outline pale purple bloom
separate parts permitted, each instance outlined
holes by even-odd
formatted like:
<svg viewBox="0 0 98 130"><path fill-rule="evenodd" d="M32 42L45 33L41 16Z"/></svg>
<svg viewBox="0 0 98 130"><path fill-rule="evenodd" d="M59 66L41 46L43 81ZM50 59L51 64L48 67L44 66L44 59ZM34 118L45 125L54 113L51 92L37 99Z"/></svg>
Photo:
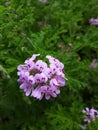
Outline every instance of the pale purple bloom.
<svg viewBox="0 0 98 130"><path fill-rule="evenodd" d="M29 60L35 61L33 60L37 59L35 58L41 54L33 54L32 57L26 60L25 59L25 63L28 63Z"/></svg>
<svg viewBox="0 0 98 130"><path fill-rule="evenodd" d="M32 96L40 100L43 98L44 94L42 90L41 91L41 86L39 86L35 88L34 91L33 90L31 96Z"/></svg>
<svg viewBox="0 0 98 130"><path fill-rule="evenodd" d="M64 64L62 63L57 59L53 57L48 55L47 57L46 55L47 60L48 58L51 66L51 64L54 65L56 65L54 66L58 68L61 69L59 68L63 69L64 68Z"/></svg>
<svg viewBox="0 0 98 130"><path fill-rule="evenodd" d="M30 70L34 69L35 65L35 61L33 60L37 59L35 58L41 54L35 54L33 55L32 56L32 57L26 60L25 60L24 64L25 63L29 71L32 71Z"/></svg>
<svg viewBox="0 0 98 130"><path fill-rule="evenodd" d="M38 0L43 3L47 2L47 0Z"/></svg>
<svg viewBox="0 0 98 130"><path fill-rule="evenodd" d="M95 121L96 117L98 117L98 110L97 110L93 108L89 109L90 108L86 108L81 111L85 114L84 122L89 123L92 121Z"/></svg>
<svg viewBox="0 0 98 130"><path fill-rule="evenodd" d="M47 68L47 64L41 60L38 60L35 64L35 68L39 70L39 71L43 71Z"/></svg>
<svg viewBox="0 0 98 130"><path fill-rule="evenodd" d="M34 89L31 84L30 84L26 82L25 82L20 85L20 89L23 89L25 93L26 96L29 96L32 91L33 89L34 91Z"/></svg>
<svg viewBox="0 0 98 130"><path fill-rule="evenodd" d="M50 80L50 84L53 85L60 86L61 87L65 85L65 78L64 78L60 76L56 76Z"/></svg>
<svg viewBox="0 0 98 130"><path fill-rule="evenodd" d="M45 85L41 87L42 91L45 93L45 97L48 101L52 95L53 98L54 97L56 97L57 96L52 86L48 85Z"/></svg>
<svg viewBox="0 0 98 130"><path fill-rule="evenodd" d="M54 74L51 69L52 68L46 68L46 70L44 72L45 74L49 79L52 78L53 73Z"/></svg>
<svg viewBox="0 0 98 130"><path fill-rule="evenodd" d="M54 78L50 80L50 85L53 86L58 86L59 85L57 80L55 79L57 78Z"/></svg>
<svg viewBox="0 0 98 130"><path fill-rule="evenodd" d="M5 4L5 6L9 6L10 5L10 1L6 1Z"/></svg>
<svg viewBox="0 0 98 130"><path fill-rule="evenodd" d="M33 60L32 59L31 57L29 60L28 58L25 62L26 65L29 71L31 71L35 66L35 64Z"/></svg>
<svg viewBox="0 0 98 130"><path fill-rule="evenodd" d="M29 74L29 72L20 71L17 73L19 77L18 81L21 83L28 80Z"/></svg>
<svg viewBox="0 0 98 130"><path fill-rule="evenodd" d="M28 76L28 83L31 83L29 84L34 85L35 84L35 80L33 75L29 75L31 76Z"/></svg>
<svg viewBox="0 0 98 130"><path fill-rule="evenodd" d="M97 67L98 65L97 59L93 59L91 64L88 66L93 69Z"/></svg>
<svg viewBox="0 0 98 130"><path fill-rule="evenodd" d="M62 86L61 87L65 85L65 78L59 75L58 75L56 76L55 77L56 81L57 79L58 85L58 86Z"/></svg>
<svg viewBox="0 0 98 130"><path fill-rule="evenodd" d="M66 80L65 76L63 72L64 66L60 61L51 56L46 56L47 59L49 59L49 64L41 60L37 60L36 58L41 54L34 54L32 57L26 60L25 61L23 65L19 65L17 68L18 70L17 74L19 77L18 82L22 83L21 84L19 88L24 90L26 96L32 96L40 100L45 96L46 99L48 100L52 97L56 98L59 93L60 95L60 87L61 87L65 86Z"/></svg>
<svg viewBox="0 0 98 130"><path fill-rule="evenodd" d="M58 86L57 84L56 86L56 82L54 85L53 80L51 80L50 83L50 85L52 89L52 91L56 93L56 94L60 94L60 90Z"/></svg>
<svg viewBox="0 0 98 130"><path fill-rule="evenodd" d="M36 75L35 73L34 79L35 77L35 82L38 83L46 83L48 79L46 75L44 73L40 73L40 75L38 72Z"/></svg>
<svg viewBox="0 0 98 130"><path fill-rule="evenodd" d="M98 25L98 18L93 19L95 18L91 18L89 21L90 24L94 25Z"/></svg>

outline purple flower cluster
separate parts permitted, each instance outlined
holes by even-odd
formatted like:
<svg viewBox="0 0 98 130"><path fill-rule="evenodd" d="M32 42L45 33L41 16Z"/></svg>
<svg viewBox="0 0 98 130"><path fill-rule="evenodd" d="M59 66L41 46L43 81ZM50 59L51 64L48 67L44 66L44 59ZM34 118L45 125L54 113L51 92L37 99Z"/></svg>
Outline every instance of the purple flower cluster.
<svg viewBox="0 0 98 130"><path fill-rule="evenodd" d="M58 95L60 92L60 87L63 87L65 84L66 80L65 76L63 72L64 66L61 62L53 57L48 55L48 56L45 57L49 60L49 65L45 62L41 60L37 60L36 58L41 54L33 54L32 57L26 60L25 61L23 65L19 65L18 68L18 73L17 73L19 77L18 82L22 83L21 84L19 88L24 90L26 96L32 96L40 100L41 100L44 95L47 100L51 98L52 97L57 97L57 93Z"/></svg>
<svg viewBox="0 0 98 130"><path fill-rule="evenodd" d="M48 1L46 0L39 0L40 2L45 3Z"/></svg>
<svg viewBox="0 0 98 130"><path fill-rule="evenodd" d="M94 67L95 69L98 65L97 59L93 59L92 62L89 67L94 69Z"/></svg>
<svg viewBox="0 0 98 130"><path fill-rule="evenodd" d="M91 18L89 21L90 24L94 25L98 25L98 18L94 19L95 18Z"/></svg>
<svg viewBox="0 0 98 130"><path fill-rule="evenodd" d="M5 6L9 6L11 4L10 1L6 1L5 4Z"/></svg>
<svg viewBox="0 0 98 130"><path fill-rule="evenodd" d="M89 109L88 107L82 110L82 112L87 115L85 117L84 119L84 122L89 123L92 121L95 121L96 117L98 117L98 110L97 110L93 108Z"/></svg>

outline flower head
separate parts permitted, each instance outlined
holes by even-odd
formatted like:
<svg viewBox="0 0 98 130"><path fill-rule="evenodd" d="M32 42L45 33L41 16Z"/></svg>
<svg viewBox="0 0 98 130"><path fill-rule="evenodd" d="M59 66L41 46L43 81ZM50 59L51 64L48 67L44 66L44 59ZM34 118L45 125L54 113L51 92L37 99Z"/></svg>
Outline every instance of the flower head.
<svg viewBox="0 0 98 130"><path fill-rule="evenodd" d="M97 59L94 58L92 61L92 62L89 67L93 69L97 67L98 65Z"/></svg>
<svg viewBox="0 0 98 130"><path fill-rule="evenodd" d="M61 87L65 86L66 80L65 76L63 72L64 67L63 63L62 63L57 59L51 56L47 56L45 57L49 60L49 64L41 60L37 60L36 58L40 55L38 54L34 54L32 57L26 60L25 61L23 65L19 65L17 68L18 70L17 74L19 77L18 82L20 82L20 89L24 90L26 96L32 96L40 100L45 96L45 97L48 101L51 97L57 97L57 96L60 92L60 87Z"/></svg>
<svg viewBox="0 0 98 130"><path fill-rule="evenodd" d="M47 0L38 0L43 3L47 2Z"/></svg>
<svg viewBox="0 0 98 130"><path fill-rule="evenodd" d="M94 19L95 18L91 18L89 21L90 24L94 25L98 25L98 18Z"/></svg>
<svg viewBox="0 0 98 130"><path fill-rule="evenodd" d="M89 123L92 121L95 121L96 117L98 117L98 110L97 110L93 108L89 109L87 106L86 108L81 111L85 114L84 122Z"/></svg>

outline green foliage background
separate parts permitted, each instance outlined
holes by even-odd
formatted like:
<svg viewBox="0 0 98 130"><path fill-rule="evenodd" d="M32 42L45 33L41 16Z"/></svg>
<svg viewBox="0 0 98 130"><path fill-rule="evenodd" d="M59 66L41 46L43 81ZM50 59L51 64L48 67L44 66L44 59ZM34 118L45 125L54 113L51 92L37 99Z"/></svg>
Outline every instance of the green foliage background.
<svg viewBox="0 0 98 130"><path fill-rule="evenodd" d="M45 3L43 3L38 0L8 0L10 1L1 0L0 3L0 130L79 130L84 129L83 122L84 116L81 111L86 107L93 107L98 109L98 67L94 69L89 68L93 58L98 58L98 27L93 25L89 25L89 19L93 17L95 18L98 17L98 0L49 0ZM19 64L23 64L24 60L36 53L40 53L43 60L44 60L46 55L51 55L63 62L65 66L65 74L68 79L65 87L61 88L61 92L56 99L51 98L48 102L44 99L40 101L30 97L26 97L24 93L19 89L19 85L17 82L17 67ZM87 129L92 130L98 130L98 121L97 121L89 125Z"/></svg>

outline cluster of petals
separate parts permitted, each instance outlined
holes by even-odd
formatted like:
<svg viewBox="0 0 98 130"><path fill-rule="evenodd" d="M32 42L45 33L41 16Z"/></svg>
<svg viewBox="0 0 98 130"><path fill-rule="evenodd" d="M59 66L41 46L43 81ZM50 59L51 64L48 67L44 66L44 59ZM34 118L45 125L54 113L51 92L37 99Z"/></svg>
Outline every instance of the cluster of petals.
<svg viewBox="0 0 98 130"><path fill-rule="evenodd" d="M40 2L45 3L48 1L46 0L39 0Z"/></svg>
<svg viewBox="0 0 98 130"><path fill-rule="evenodd" d="M90 24L94 25L98 25L98 18L93 19L95 18L91 18L89 21Z"/></svg>
<svg viewBox="0 0 98 130"><path fill-rule="evenodd" d="M49 60L49 64L41 60L37 60L37 57L41 54L33 54L32 57L26 60L25 61L23 65L19 65L17 69L18 69L17 75L19 76L18 82L20 82L20 89L24 90L26 96L32 96L40 100L45 96L45 97L47 100L51 98L52 97L57 97L57 96L60 92L60 87L66 86L65 85L66 79L64 73L63 74L64 67L63 63L62 63L57 59L56 59L53 57L48 55L48 56L45 57Z"/></svg>
<svg viewBox="0 0 98 130"><path fill-rule="evenodd" d="M88 107L82 110L82 112L86 115L84 119L84 122L89 123L92 121L95 121L96 119L97 116L98 118L98 110L97 110L93 108L89 109Z"/></svg>
<svg viewBox="0 0 98 130"><path fill-rule="evenodd" d="M95 57L92 61L92 62L89 67L93 69L97 68L98 64L97 59Z"/></svg>

